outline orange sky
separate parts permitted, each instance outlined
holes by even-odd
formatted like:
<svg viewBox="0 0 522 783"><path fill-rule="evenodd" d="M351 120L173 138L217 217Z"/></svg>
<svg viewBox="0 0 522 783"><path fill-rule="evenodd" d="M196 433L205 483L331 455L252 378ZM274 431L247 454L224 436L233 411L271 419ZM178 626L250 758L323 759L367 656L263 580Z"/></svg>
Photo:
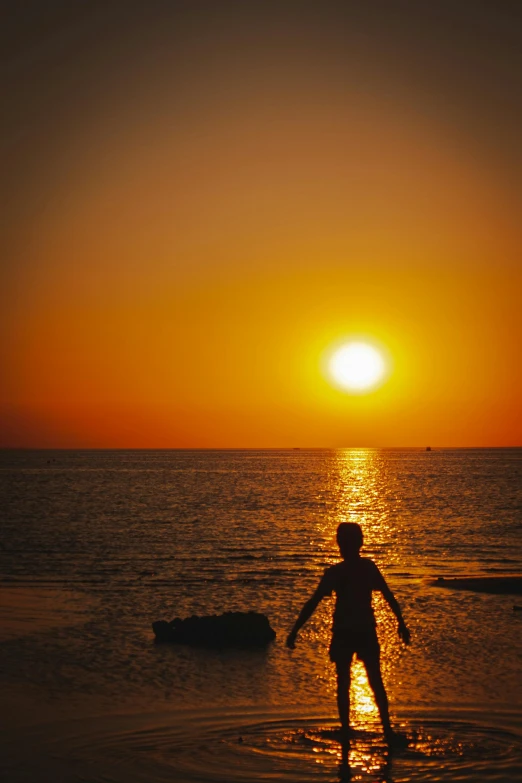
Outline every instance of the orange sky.
<svg viewBox="0 0 522 783"><path fill-rule="evenodd" d="M488 114L482 116L474 103L459 112L459 85L429 92L428 73L416 73L423 41L410 54L411 72L392 58L369 19L343 20L354 35L351 48L340 38L335 14L302 22L289 45L287 17L245 15L216 29L216 13L191 17L182 2L184 26L172 33L178 46L169 47L169 31L156 21L147 35L136 39L137 21L128 25L116 55L110 19L92 21L101 49L88 57L83 17L66 34L37 44L31 39L14 65L20 85L38 83L32 97L12 99L20 114L37 112L28 141L15 117L11 130L13 193L3 275L0 412L0 446L61 447L522 446L520 342L520 200L512 152ZM354 396L333 387L321 372L322 356L332 344L354 335L380 341L391 357L392 370L384 386L367 394ZM60 104L60 130L47 125L54 100ZM497 106L499 125L513 128ZM64 108L69 90L75 95L71 110Z"/></svg>

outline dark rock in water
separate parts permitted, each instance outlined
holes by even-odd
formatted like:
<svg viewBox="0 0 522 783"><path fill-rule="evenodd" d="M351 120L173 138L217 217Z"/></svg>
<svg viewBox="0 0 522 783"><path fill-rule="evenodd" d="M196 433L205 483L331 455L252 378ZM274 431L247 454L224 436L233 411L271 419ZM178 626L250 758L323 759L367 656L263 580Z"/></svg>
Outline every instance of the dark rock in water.
<svg viewBox="0 0 522 783"><path fill-rule="evenodd" d="M494 594L515 595L522 595L522 575L507 574L509 575L501 575L477 577L467 577L449 578L439 577L432 584L439 587L461 590L467 590Z"/></svg>
<svg viewBox="0 0 522 783"><path fill-rule="evenodd" d="M264 614L253 612L227 612L221 615L201 616L194 616L184 619L176 618L170 622L158 621L152 623L156 643L174 643L217 648L224 647L256 647L266 645L274 639L276 635L270 624L268 619Z"/></svg>

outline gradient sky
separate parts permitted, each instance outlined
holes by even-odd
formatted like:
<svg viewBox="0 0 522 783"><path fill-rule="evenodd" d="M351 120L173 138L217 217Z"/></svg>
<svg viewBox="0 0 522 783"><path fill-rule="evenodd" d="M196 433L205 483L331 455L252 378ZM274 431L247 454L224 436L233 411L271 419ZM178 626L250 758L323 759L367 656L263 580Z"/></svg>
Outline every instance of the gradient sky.
<svg viewBox="0 0 522 783"><path fill-rule="evenodd" d="M109 2L35 2L9 2L2 21L3 83L0 445L47 447L211 447L522 446L521 377L522 10L518 1L428 2L384 0L353 2ZM385 384L368 394L352 395L332 386L320 367L329 346L352 336L380 342L391 359L391 372Z"/></svg>

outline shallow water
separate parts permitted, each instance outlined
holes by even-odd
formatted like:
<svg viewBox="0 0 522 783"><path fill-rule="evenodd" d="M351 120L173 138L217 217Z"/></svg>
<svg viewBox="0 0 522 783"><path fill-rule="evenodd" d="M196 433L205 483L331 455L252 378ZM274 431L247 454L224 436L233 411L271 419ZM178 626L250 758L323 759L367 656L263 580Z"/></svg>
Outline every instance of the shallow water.
<svg viewBox="0 0 522 783"><path fill-rule="evenodd" d="M87 780L93 783L145 783L177 780L198 783L220 780L236 783L273 780L298 781L330 781L345 779L405 783L409 781L516 781L522 774L522 737L518 718L509 712L498 712L486 718L476 710L445 712L445 718L426 710L414 715L403 714L400 729L407 744L399 750L389 750L376 724L356 728L344 755L332 716L319 710L305 712L297 708L267 711L232 708L213 712L209 710L181 714L173 712L119 716L94 720L77 719L26 730L21 741L19 732L9 744L4 762L8 778L13 783L46 779L41 770L52 771L53 781ZM27 759L27 746L32 748L32 757Z"/></svg>
<svg viewBox="0 0 522 783"><path fill-rule="evenodd" d="M388 759L362 665L353 664L352 717L361 732L352 745L350 766L361 779L426 780L474 779L511 780L519 777L522 688L522 613L512 611L521 597L439 589L431 583L432 577L505 574L522 572L522 450L504 450L388 451L375 450L227 452L62 452L13 451L0 453L0 501L4 510L0 559L0 683L10 708L11 752L32 724L34 746L54 746L54 780L164 780L190 780L337 779L340 747L331 730L335 722L334 676L327 657L331 603L326 600L300 634L295 652L284 649L284 638L298 610L328 564L336 561L335 530L339 521L358 521L365 531L365 554L375 559L398 597L414 636L410 649L399 645L392 613L376 599L384 674L396 723L404 723L411 747ZM265 651L209 651L152 644L151 621L173 616L250 609L267 613L278 637ZM47 780L22 755L10 765L11 780Z"/></svg>

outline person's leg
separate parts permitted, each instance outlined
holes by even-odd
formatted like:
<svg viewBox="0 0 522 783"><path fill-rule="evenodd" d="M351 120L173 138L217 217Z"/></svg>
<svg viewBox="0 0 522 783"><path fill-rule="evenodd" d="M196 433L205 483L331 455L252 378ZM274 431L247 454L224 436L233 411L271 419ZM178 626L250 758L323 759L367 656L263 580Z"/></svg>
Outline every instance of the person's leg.
<svg viewBox="0 0 522 783"><path fill-rule="evenodd" d="M343 733L348 734L350 725L349 723L350 715L350 678L351 660L336 663L337 679L337 701L339 716Z"/></svg>
<svg viewBox="0 0 522 783"><path fill-rule="evenodd" d="M378 653L365 656L364 661L369 683L372 689L379 712L385 735L389 736L394 735L390 723L388 698L387 696L382 677L380 666L380 658Z"/></svg>

